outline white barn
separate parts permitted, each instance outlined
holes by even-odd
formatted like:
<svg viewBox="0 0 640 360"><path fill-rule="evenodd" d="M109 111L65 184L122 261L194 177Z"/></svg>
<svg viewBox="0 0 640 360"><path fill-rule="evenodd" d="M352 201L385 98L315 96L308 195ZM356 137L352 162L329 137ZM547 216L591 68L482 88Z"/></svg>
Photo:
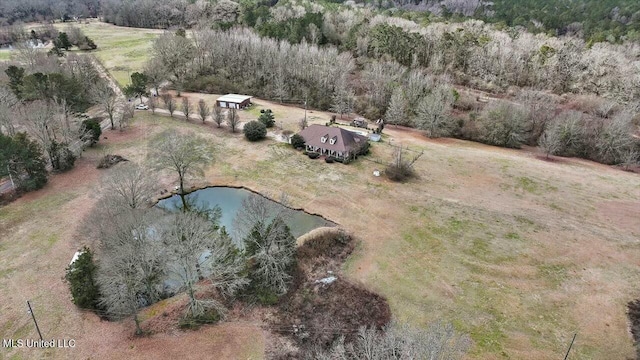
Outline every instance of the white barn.
<svg viewBox="0 0 640 360"><path fill-rule="evenodd" d="M222 96L216 100L216 105L222 108L226 108L243 109L251 105L251 96L242 95L236 94L228 94L223 96Z"/></svg>

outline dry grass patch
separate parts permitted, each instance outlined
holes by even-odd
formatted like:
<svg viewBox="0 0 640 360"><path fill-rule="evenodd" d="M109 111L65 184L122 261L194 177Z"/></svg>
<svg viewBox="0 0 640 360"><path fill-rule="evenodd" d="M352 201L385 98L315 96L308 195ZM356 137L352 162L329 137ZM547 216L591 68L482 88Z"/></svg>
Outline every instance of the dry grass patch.
<svg viewBox="0 0 640 360"><path fill-rule="evenodd" d="M640 250L637 246L637 227L630 217L612 215L617 211L631 215L640 212L640 179L637 175L581 160L568 159L562 163L540 161L524 151L501 149L458 140L432 141L405 129L386 128L387 139L426 153L416 164L417 179L399 185L371 175L380 165L369 160L387 161L393 154L388 144L373 144L372 154L349 165L315 162L286 146L268 140L255 144L208 123L204 125L140 112L131 128L122 133L106 131L107 140L79 161L97 161L103 148L137 162L144 159L147 141L164 129L191 130L216 143L216 161L206 172L205 178L190 182L194 185L242 185L263 193L288 193L292 206L321 214L352 232L362 242L343 268L350 281L359 281L388 299L394 316L418 326L440 319L471 335L475 343L469 358L484 359L517 358L541 359L561 358L575 331L579 335L571 355L573 359L627 358L635 355L627 326L626 305L638 295ZM96 356L87 348L104 343L117 345L129 324L99 323L80 314L70 303L67 288L59 281L76 246L72 231L85 210L96 201L90 195L100 175L93 162L93 173L80 167L65 175L54 175L53 188L76 197L63 204L45 199L41 205L25 205L51 190L43 189L32 197L21 199L0 210L0 224L11 224L10 232L0 240L2 259L0 263L0 286L9 296L0 300L0 312L8 314L24 313L24 297L48 300L52 312L43 314L43 322L83 339L81 355ZM116 358L144 356L162 341L174 341L170 334L157 335L146 345L126 340L135 350L118 352ZM204 333L229 330L228 334L243 333L230 324L183 335L185 342L201 340ZM27 330L19 318L0 318L0 328L15 334ZM292 109L283 125L294 127L304 109ZM168 188L175 180L164 174L157 181ZM59 240L48 246L47 236L57 232ZM103 346L95 352L106 357L110 350ZM256 99L257 103L276 110L276 105ZM24 266L37 263L41 273ZM45 214L32 222L32 212ZM73 187L57 182L64 177ZM313 112L320 118L331 114ZM255 327L245 333L255 335Z"/></svg>

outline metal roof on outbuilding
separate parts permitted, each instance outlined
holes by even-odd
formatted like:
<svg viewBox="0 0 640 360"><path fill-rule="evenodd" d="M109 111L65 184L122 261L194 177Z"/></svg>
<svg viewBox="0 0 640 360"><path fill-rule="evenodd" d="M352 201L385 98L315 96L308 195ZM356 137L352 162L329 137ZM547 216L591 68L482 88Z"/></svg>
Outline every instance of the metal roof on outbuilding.
<svg viewBox="0 0 640 360"><path fill-rule="evenodd" d="M218 98L217 101L227 102L234 103L241 103L252 98L251 96L235 94L228 94Z"/></svg>

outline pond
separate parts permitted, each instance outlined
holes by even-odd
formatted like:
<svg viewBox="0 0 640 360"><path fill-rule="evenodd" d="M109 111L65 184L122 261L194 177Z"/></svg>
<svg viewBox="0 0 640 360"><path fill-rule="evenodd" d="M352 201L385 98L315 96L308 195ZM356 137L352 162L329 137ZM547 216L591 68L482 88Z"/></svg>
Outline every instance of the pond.
<svg viewBox="0 0 640 360"><path fill-rule="evenodd" d="M233 221L236 214L241 208L243 200L254 193L244 188L218 187L210 187L197 190L186 195L187 199L193 200L200 206L204 205L209 209L213 209L216 205L221 209L222 215L220 219L220 225L225 226L229 234L234 234ZM336 225L320 216L309 214L301 210L295 210L288 208L277 202L269 200L276 206L277 210L283 210L287 212L286 216L287 224L290 228L292 235L296 238L318 227L331 226ZM175 195L159 201L157 206L172 211L177 210L181 204L181 200L179 195Z"/></svg>

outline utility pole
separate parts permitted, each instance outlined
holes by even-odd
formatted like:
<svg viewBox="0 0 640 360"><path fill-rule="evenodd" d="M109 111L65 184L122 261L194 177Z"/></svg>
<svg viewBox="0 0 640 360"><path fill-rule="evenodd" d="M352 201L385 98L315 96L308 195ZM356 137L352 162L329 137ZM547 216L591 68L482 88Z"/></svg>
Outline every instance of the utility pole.
<svg viewBox="0 0 640 360"><path fill-rule="evenodd" d="M305 124L307 124L307 96L309 96L305 94L305 103L304 101L305 109L305 114L304 116Z"/></svg>
<svg viewBox="0 0 640 360"><path fill-rule="evenodd" d="M575 333L568 349L566 354L564 358L564 360L567 360L569 355L570 349L571 351L572 345L573 345L577 335L577 333Z"/></svg>
<svg viewBox="0 0 640 360"><path fill-rule="evenodd" d="M27 301L28 309L29 307L29 312L31 315L38 333L40 337L40 340L43 341L43 338L39 328L33 311L32 310L31 306L29 301Z"/></svg>
<svg viewBox="0 0 640 360"><path fill-rule="evenodd" d="M15 188L15 184L13 179L12 176L9 166L8 164L7 167L7 168L11 183L12 187L12 190L16 189Z"/></svg>

